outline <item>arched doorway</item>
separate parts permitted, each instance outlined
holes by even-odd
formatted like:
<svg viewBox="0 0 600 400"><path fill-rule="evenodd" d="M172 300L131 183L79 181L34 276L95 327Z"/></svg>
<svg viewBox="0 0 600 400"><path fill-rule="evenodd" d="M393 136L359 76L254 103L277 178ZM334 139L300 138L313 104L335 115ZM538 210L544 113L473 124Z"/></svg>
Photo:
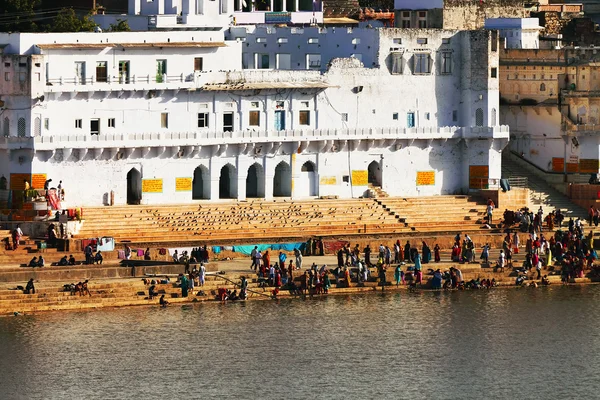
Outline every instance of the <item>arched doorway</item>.
<svg viewBox="0 0 600 400"><path fill-rule="evenodd" d="M247 176L246 181L246 198L265 198L265 178L264 169L259 163L255 163L249 167Z"/></svg>
<svg viewBox="0 0 600 400"><path fill-rule="evenodd" d="M290 165L283 161L276 166L273 181L273 197L291 197L291 170Z"/></svg>
<svg viewBox="0 0 600 400"><path fill-rule="evenodd" d="M201 165L194 170L192 192L192 198L195 200L210 199L210 179L209 170L203 165Z"/></svg>
<svg viewBox="0 0 600 400"><path fill-rule="evenodd" d="M132 205L137 205L141 204L142 194L141 173L135 168L132 168L127 174L127 204Z"/></svg>
<svg viewBox="0 0 600 400"><path fill-rule="evenodd" d="M302 165L298 185L298 189L297 194L302 197L307 196L311 197L313 196L317 196L318 189L317 186L317 173L315 164L311 161L307 161Z"/></svg>
<svg viewBox="0 0 600 400"><path fill-rule="evenodd" d="M381 173L380 163L376 161L373 161L369 164L368 169L368 183L374 185L372 186L376 186L381 187L381 180L382 176Z"/></svg>
<svg viewBox="0 0 600 400"><path fill-rule="evenodd" d="M219 187L219 198L224 199L237 199L237 173L236 168L231 165L232 164L228 164L222 167L220 174Z"/></svg>

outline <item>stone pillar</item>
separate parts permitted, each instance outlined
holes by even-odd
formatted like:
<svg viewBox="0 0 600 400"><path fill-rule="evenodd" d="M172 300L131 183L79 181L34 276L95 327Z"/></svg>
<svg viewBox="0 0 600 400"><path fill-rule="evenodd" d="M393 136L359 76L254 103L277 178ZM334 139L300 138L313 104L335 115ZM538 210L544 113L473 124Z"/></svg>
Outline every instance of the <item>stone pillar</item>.
<svg viewBox="0 0 600 400"><path fill-rule="evenodd" d="M240 156L238 153L237 160L237 200L246 200L246 181L248 173L248 167L245 162L241 162Z"/></svg>
<svg viewBox="0 0 600 400"><path fill-rule="evenodd" d="M274 172L275 168L278 163L274 159L269 157L265 157L264 167L265 173L265 200L273 200L273 195L274 181L273 183L274 176Z"/></svg>
<svg viewBox="0 0 600 400"><path fill-rule="evenodd" d="M221 166L220 163L216 162L215 157L211 157L209 164L210 168L209 172L211 189L210 190L210 200L219 200L219 188L220 170Z"/></svg>

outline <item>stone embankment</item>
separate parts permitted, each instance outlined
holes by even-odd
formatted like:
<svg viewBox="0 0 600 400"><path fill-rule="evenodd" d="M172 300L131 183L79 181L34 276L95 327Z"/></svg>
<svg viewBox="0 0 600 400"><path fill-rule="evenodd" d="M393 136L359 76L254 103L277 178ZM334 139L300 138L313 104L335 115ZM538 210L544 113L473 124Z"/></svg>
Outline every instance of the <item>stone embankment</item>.
<svg viewBox="0 0 600 400"><path fill-rule="evenodd" d="M218 288L236 289L242 275L249 280L249 300L260 300L271 299L272 288L264 288L260 287L255 274L249 269L247 260L231 260L233 261L211 263L211 270L222 270L222 274L208 274L204 287L198 287L185 298L181 297L181 289L176 286L176 274L183 272L184 266L175 264L134 269L117 265L109 266L82 266L69 271L53 271L54 267L17 272L5 269L0 271L0 275L17 273L20 279L0 284L0 315L15 315L57 310L71 310L142 305L147 306L158 306L158 298L148 299L148 285L143 282L143 278L152 279L148 274L156 274L160 277L169 276L171 283L155 285L160 297L163 293L170 304L216 301ZM495 272L493 268L485 267L478 263L464 264L443 262L423 264L423 271L440 268L443 272L453 266L461 269L465 282L474 279L495 279L501 287L513 287L516 278L515 273L508 268L503 272ZM321 296L360 294L380 292L382 289L375 277L376 273L372 270L373 280L359 287L354 281L350 287L336 288L334 279L328 295L316 295ZM74 283L85 279L90 279L89 288L92 296L81 296L63 290L63 284ZM319 257L304 257L304 267L308 268L313 262L320 266L324 264L332 266L336 264L335 257L329 256ZM17 285L26 286L28 272L36 281L36 294L24 294L22 290L17 290ZM387 292L407 290L406 286L396 287L393 283L394 267L388 269L386 276L389 285L384 288ZM552 284L560 284L560 275L551 268L541 272L548 276ZM282 298L296 297L286 290L281 290L277 297ZM427 290L429 276L424 275L424 284L416 290ZM574 283L592 282L589 278L577 279ZM442 259L449 260L449 255L444 251ZM490 261L496 258L498 252L493 252ZM536 274L533 270L529 276L533 279ZM515 260L515 267L523 261ZM401 267L405 272L407 264ZM294 271L298 276L301 271Z"/></svg>

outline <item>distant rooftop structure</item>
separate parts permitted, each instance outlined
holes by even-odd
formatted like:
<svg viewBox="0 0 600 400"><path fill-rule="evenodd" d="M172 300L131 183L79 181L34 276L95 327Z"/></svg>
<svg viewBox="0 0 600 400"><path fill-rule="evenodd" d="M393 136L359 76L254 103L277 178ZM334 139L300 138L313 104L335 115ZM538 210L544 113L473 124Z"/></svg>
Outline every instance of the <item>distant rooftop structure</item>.
<svg viewBox="0 0 600 400"><path fill-rule="evenodd" d="M539 18L490 18L485 20L485 28L488 29L498 30L501 38L505 39L507 48L512 48L535 49L539 48L539 32L543 29L539 24Z"/></svg>

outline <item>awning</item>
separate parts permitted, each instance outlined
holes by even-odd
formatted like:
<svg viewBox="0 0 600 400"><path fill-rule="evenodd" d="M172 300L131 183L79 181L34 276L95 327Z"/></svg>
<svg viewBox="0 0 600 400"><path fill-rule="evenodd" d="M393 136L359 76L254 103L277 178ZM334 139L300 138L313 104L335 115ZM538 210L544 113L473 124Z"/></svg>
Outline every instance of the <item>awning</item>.
<svg viewBox="0 0 600 400"><path fill-rule="evenodd" d="M354 24L359 24L359 21L351 18L345 17L329 17L331 18L324 17L322 22L326 25L333 25Z"/></svg>

